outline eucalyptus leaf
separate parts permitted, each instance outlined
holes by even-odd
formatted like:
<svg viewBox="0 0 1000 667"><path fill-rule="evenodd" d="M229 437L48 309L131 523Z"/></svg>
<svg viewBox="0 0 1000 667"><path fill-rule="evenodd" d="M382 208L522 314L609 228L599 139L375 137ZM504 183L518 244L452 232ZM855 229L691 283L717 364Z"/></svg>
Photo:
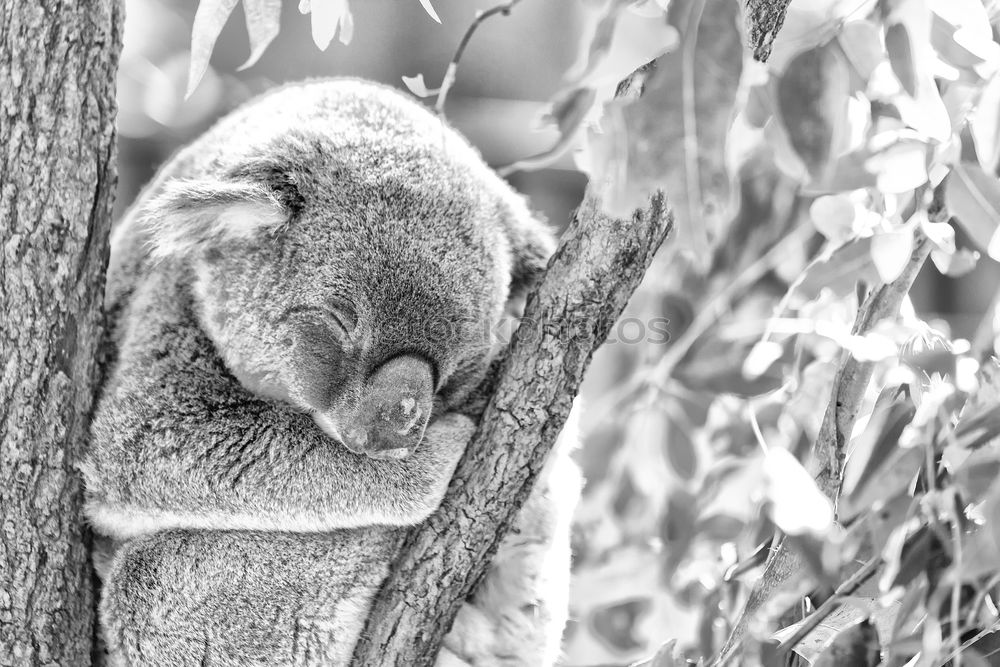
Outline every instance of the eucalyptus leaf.
<svg viewBox="0 0 1000 667"><path fill-rule="evenodd" d="M992 241L1000 224L1000 181L994 176L986 173L977 163L963 162L954 166L945 183L945 201L949 212L966 231L978 247L989 252ZM994 259L1000 258L1000 253L995 247L990 255Z"/></svg>
<svg viewBox="0 0 1000 667"><path fill-rule="evenodd" d="M189 97L197 87L207 70L213 49L217 39L239 0L201 0L198 5L192 29L191 56L185 98Z"/></svg>

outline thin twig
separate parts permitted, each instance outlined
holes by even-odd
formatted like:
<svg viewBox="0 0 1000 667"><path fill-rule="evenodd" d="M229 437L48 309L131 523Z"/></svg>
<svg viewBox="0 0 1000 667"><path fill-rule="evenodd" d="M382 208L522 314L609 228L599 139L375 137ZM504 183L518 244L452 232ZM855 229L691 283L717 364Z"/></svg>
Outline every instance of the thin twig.
<svg viewBox="0 0 1000 667"><path fill-rule="evenodd" d="M874 363L859 361L846 352L834 380L832 394L813 451L822 466L817 478L817 484L836 506L842 481L841 477L847 444L874 369ZM725 664L737 654L746 636L751 620L788 578L800 569L800 558L782 540L772 552L764 571L747 600L742 613L722 650L711 664L716 666ZM896 315L916 276L930 252L930 243L924 235L918 233L910 260L898 278L873 290L859 310L852 333L856 335L864 335L883 319Z"/></svg>
<svg viewBox="0 0 1000 667"><path fill-rule="evenodd" d="M443 116L446 98L449 91L456 79L458 65L471 38L482 22L497 14L508 16L514 6L522 0L509 0L491 8L477 12L474 19L465 32L447 68L440 87L435 105L435 110L439 116Z"/></svg>
<svg viewBox="0 0 1000 667"><path fill-rule="evenodd" d="M987 635L1000 630L1000 620L996 620L991 626L982 630L971 638L967 640L944 660L935 664L935 667L945 667L947 664Z"/></svg>
<svg viewBox="0 0 1000 667"><path fill-rule="evenodd" d="M955 575L952 587L951 604L951 615L952 625L950 635L957 647L957 652L954 658L954 667L962 667L960 620L960 607L962 584L962 577ZM952 495L950 506L952 539L954 546L954 571L958 573L962 572L962 564L963 556L959 513L956 507L956 497Z"/></svg>
<svg viewBox="0 0 1000 667"><path fill-rule="evenodd" d="M748 401L747 406L749 418L753 432L764 455L766 456L769 452L769 448L765 440L762 432L754 409L752 403Z"/></svg>
<svg viewBox="0 0 1000 667"><path fill-rule="evenodd" d="M833 595L817 608L813 614L805 618L802 624L790 638L781 643L778 650L783 654L792 650L801 642L840 606L843 598L851 595L875 574L882 561L880 556L876 556L868 561L836 589Z"/></svg>
<svg viewBox="0 0 1000 667"><path fill-rule="evenodd" d="M829 404L814 450L817 459L824 462L829 480L834 486L824 490L830 498L839 495L840 479L846 457L848 441L873 370L873 363L860 361L851 356L846 356L836 376L833 400ZM917 233L914 242L914 249L908 264L898 278L873 290L860 309L852 334L863 335L871 331L874 326L885 318L896 315L915 278L930 252L930 241L921 233Z"/></svg>

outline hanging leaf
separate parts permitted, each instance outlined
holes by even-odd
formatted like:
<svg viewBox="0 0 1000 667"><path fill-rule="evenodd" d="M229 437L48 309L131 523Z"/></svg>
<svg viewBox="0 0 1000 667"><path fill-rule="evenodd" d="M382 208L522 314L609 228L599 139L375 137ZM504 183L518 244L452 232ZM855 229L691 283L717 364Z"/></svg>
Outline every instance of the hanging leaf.
<svg viewBox="0 0 1000 667"><path fill-rule="evenodd" d="M698 465L698 459L697 452L691 437L694 427L691 423L684 423L670 418L665 439L667 458L672 469L679 479L687 481L693 478L697 471Z"/></svg>
<svg viewBox="0 0 1000 667"><path fill-rule="evenodd" d="M962 650L962 665L965 667L992 667L992 663L981 653L977 649L970 647L964 647ZM983 650L986 652L986 655L995 656L1000 648L996 640L988 635L981 640L977 644L984 644ZM993 639L992 643L986 644L989 639Z"/></svg>
<svg viewBox="0 0 1000 667"><path fill-rule="evenodd" d="M753 346L747 355L742 368L743 374L746 379L751 380L757 379L762 375L777 361L784 355L784 347L779 342L768 340L766 341L760 341Z"/></svg>
<svg viewBox="0 0 1000 667"><path fill-rule="evenodd" d="M949 0L945 2L936 2L932 4L933 14L931 32L931 44L943 61L953 66L976 73L981 65L988 64L983 70L984 78L989 78L987 73L994 71L1000 55L1000 46L994 42L987 11L980 0Z"/></svg>
<svg viewBox="0 0 1000 667"><path fill-rule="evenodd" d="M663 644L659 649L652 660L650 667L686 667L687 663L677 646L677 640L673 639Z"/></svg>
<svg viewBox="0 0 1000 667"><path fill-rule="evenodd" d="M863 20L847 22L838 36L839 41L844 53L861 81L866 84L875 68L884 60L884 54L880 36L880 28L870 21Z"/></svg>
<svg viewBox="0 0 1000 667"><path fill-rule="evenodd" d="M785 536L790 549L798 553L810 576L822 586L836 587L838 566L832 563L825 562L824 555L824 540L808 530L799 535L790 534Z"/></svg>
<svg viewBox="0 0 1000 667"><path fill-rule="evenodd" d="M826 260L813 263L802 276L800 281L794 288L798 297L811 301L819 296L820 291L824 288L830 289L836 296L843 297L854 292L857 281L864 281L870 284L878 283L878 274L871 259L871 251L872 237L854 239L834 250Z"/></svg>
<svg viewBox="0 0 1000 667"><path fill-rule="evenodd" d="M597 90L590 87L577 87L559 94L553 102L550 112L546 114L543 120L553 122L558 128L559 136L555 144L543 152L520 160L497 171L505 176L515 171L539 169L551 164L568 151L576 146L578 137L593 109L597 98ZM621 137L616 123L608 123L599 139L588 142L588 151L577 159L578 166L596 183L608 182L613 186L624 185L622 177L614 178L624 167L623 157L617 154Z"/></svg>
<svg viewBox="0 0 1000 667"><path fill-rule="evenodd" d="M807 662L812 663L831 645L835 638L852 628L857 626L866 616L868 609L859 604L844 604L829 615L811 632L793 648L794 652L804 658ZM771 638L783 642L791 638L795 633L809 618L807 617L774 633ZM870 601L868 606L875 607L874 601Z"/></svg>
<svg viewBox="0 0 1000 667"><path fill-rule="evenodd" d="M349 44L353 36L354 23L348 0L300 0L299 9L301 14L311 13L311 27L313 41L320 50L326 50L339 28L340 42L345 45Z"/></svg>
<svg viewBox="0 0 1000 667"><path fill-rule="evenodd" d="M902 121L928 138L941 142L949 140L952 133L952 123L934 77L937 57L930 45L931 15L924 0L897 0L891 4L889 14L886 18L886 46L891 66L904 92L894 95L892 101L898 110Z"/></svg>
<svg viewBox="0 0 1000 667"><path fill-rule="evenodd" d="M907 519L912 509L919 501L912 498L904 491L879 504L877 510L867 514L863 520L867 527L867 535L871 542L871 553L881 553L894 533ZM844 513L839 513L838 518L844 517Z"/></svg>
<svg viewBox="0 0 1000 667"><path fill-rule="evenodd" d="M904 388L892 386L884 389L878 398L870 419L864 430L851 444L851 453L846 465L843 477L843 493L849 496L879 477L884 471L892 454L898 450L899 438L907 424L913 419L916 409Z"/></svg>
<svg viewBox="0 0 1000 667"><path fill-rule="evenodd" d="M251 52L249 58L237 69L241 71L250 67L256 63L270 44L279 34L280 26L281 0L243 0L245 17Z"/></svg>
<svg viewBox="0 0 1000 667"><path fill-rule="evenodd" d="M969 503L978 502L984 498L986 492L1000 473L1000 452L991 447L982 447L971 452L965 460L953 473L955 484L961 493L964 500Z"/></svg>
<svg viewBox="0 0 1000 667"><path fill-rule="evenodd" d="M631 99L613 99L618 84L622 79L678 44L677 30L666 23L662 17L647 18L635 13L622 11L627 3L616 1L606 5L602 11L593 15L580 57L568 74L570 84L554 97L551 112L542 120L555 122L559 131L559 138L553 146L541 153L521 159L498 170L503 176L515 171L539 169L551 164L582 142L584 148L574 155L578 168L590 176L592 183L603 186L601 201L605 211L613 215L627 215L645 203L649 193L629 173L628 129L624 121L623 109ZM584 128L583 141L577 142Z"/></svg>
<svg viewBox="0 0 1000 667"><path fill-rule="evenodd" d="M607 645L618 651L625 653L641 649L644 644L637 635L637 631L640 619L652 611L652 601L648 598L635 598L622 601L618 601L605 607L594 610L589 621L591 631Z"/></svg>
<svg viewBox="0 0 1000 667"><path fill-rule="evenodd" d="M963 248L949 254L936 249L932 250L931 254L931 258L938 271L944 275L955 278L965 275L972 271L976 266L980 257L978 252Z"/></svg>
<svg viewBox="0 0 1000 667"><path fill-rule="evenodd" d="M430 89L426 86L422 72L413 77L403 76L401 78L404 84L409 89L411 93L418 97L424 98L438 94L440 89Z"/></svg>
<svg viewBox="0 0 1000 667"><path fill-rule="evenodd" d="M956 250L954 227L948 222L931 222L925 212L920 211L914 214L921 230L936 247L941 250L953 254Z"/></svg>
<svg viewBox="0 0 1000 667"><path fill-rule="evenodd" d="M836 667L849 665L853 667L874 667L881 663L879 638L876 628L867 618L838 634L828 648L824 650L812 667Z"/></svg>
<svg viewBox="0 0 1000 667"><path fill-rule="evenodd" d="M1000 248L990 248L1000 222L1000 183L997 178L988 174L980 168L978 164L960 163L955 165L948 177L945 186L945 200L948 210L958 221L977 245L988 252L993 259L1000 259Z"/></svg>
<svg viewBox="0 0 1000 667"><path fill-rule="evenodd" d="M193 24L192 33L191 56L185 98L189 98L202 79L208 67L210 58L217 39L236 5L238 0L201 0L198 5Z"/></svg>
<svg viewBox="0 0 1000 667"><path fill-rule="evenodd" d="M834 194L864 188L876 186L876 175L866 169L866 164L873 154L865 148L858 150L849 152L836 158L824 178L810 182L803 187L803 193L814 195L828 193Z"/></svg>
<svg viewBox="0 0 1000 667"><path fill-rule="evenodd" d="M914 247L914 240L911 228L903 230L879 233L872 238L871 249L871 256L882 283L890 283L900 275L908 263Z"/></svg>
<svg viewBox="0 0 1000 667"><path fill-rule="evenodd" d="M890 499L908 487L926 459L921 448L916 447L907 449L896 449L892 455L880 468L881 474L868 477L865 483L858 483L850 494L845 494L839 505L840 515L844 517L852 517L876 503ZM891 440L885 444L891 444Z"/></svg>
<svg viewBox="0 0 1000 667"><path fill-rule="evenodd" d="M634 663L629 667L686 667L687 663L677 648L677 639L671 639L660 646L655 655L651 658Z"/></svg>
<svg viewBox="0 0 1000 667"><path fill-rule="evenodd" d="M907 538L900 553L900 558L898 564L895 568L895 573L888 588L906 587L927 570L928 563L932 556L932 549L935 544L936 538L927 527L923 526Z"/></svg>
<svg viewBox="0 0 1000 667"><path fill-rule="evenodd" d="M839 49L831 43L805 51L794 58L778 81L778 109L782 124L793 148L814 180L822 179L829 169L832 157L839 151L846 137L849 85L848 65Z"/></svg>
<svg viewBox="0 0 1000 667"><path fill-rule="evenodd" d="M818 197L812 202L809 208L810 217L818 231L829 240L838 243L843 243L849 240L853 233L853 225L856 215L855 205L846 195L838 194Z"/></svg>
<svg viewBox="0 0 1000 667"><path fill-rule="evenodd" d="M923 604L927 594L927 577L920 577L907 589L900 602L899 610L893 621L890 640L894 642L906 634L912 632L919 620L925 612Z"/></svg>
<svg viewBox="0 0 1000 667"><path fill-rule="evenodd" d="M955 38L957 27L938 16L935 12L932 23L931 38L932 45L943 61L955 67L970 70L976 65L983 63L985 59L959 44Z"/></svg>
<svg viewBox="0 0 1000 667"><path fill-rule="evenodd" d="M678 565L682 562L695 538L695 524L697 516L697 497L679 487L670 495L661 519L659 530L659 536L662 541L667 558L663 567L664 578L669 579Z"/></svg>
<svg viewBox="0 0 1000 667"><path fill-rule="evenodd" d="M972 410L964 410L954 432L955 443L962 448L970 449L979 447L1000 435L1000 410L996 404L992 404Z"/></svg>
<svg viewBox="0 0 1000 667"><path fill-rule="evenodd" d="M770 93L770 85L766 83L751 86L747 94L747 99L743 111L744 116L746 120L751 126L759 129L764 127L773 114L772 103Z"/></svg>
<svg viewBox="0 0 1000 667"><path fill-rule="evenodd" d="M791 535L807 533L821 534L829 529L833 522L833 509L830 502L817 486L813 478L790 452L781 448L770 448L765 456L764 464L765 482L765 496L769 502L769 511L772 521L784 532Z"/></svg>
<svg viewBox="0 0 1000 667"><path fill-rule="evenodd" d="M700 537L722 542L736 541L746 527L746 522L737 517L721 514L716 514L698 520L696 532Z"/></svg>
<svg viewBox="0 0 1000 667"><path fill-rule="evenodd" d="M440 24L442 22L440 18L431 3L431 0L419 0L421 5L427 14L435 21Z"/></svg>
<svg viewBox="0 0 1000 667"><path fill-rule="evenodd" d="M662 14L651 18L630 12L614 11L625 6L623 2L611 2L609 13L597 25L593 42L590 46L584 59L585 65L577 65L579 73L576 77L570 75L576 84L607 88L609 93L613 91L619 81L647 63L668 51L676 48L680 38L676 29L663 20Z"/></svg>
<svg viewBox="0 0 1000 667"><path fill-rule="evenodd" d="M927 182L928 178L927 168L929 145L923 140L902 138L891 143L883 149L872 154L864 163L865 169L876 176L876 184L879 189L887 193L900 194L911 191Z"/></svg>
<svg viewBox="0 0 1000 667"><path fill-rule="evenodd" d="M960 141L960 150L959 161L982 165L981 164L972 130L971 123L966 122L962 127L959 135Z"/></svg>
<svg viewBox="0 0 1000 667"><path fill-rule="evenodd" d="M794 338L789 338L782 342L783 354L776 358L762 371L758 368L753 369L757 375L750 377L744 374L744 365L750 350L750 345L736 345L731 341L706 336L705 340L698 345L697 352L689 356L674 372L674 378L690 390L717 393L729 393L745 397L758 396L775 390L785 382L785 366L793 359Z"/></svg>
<svg viewBox="0 0 1000 667"><path fill-rule="evenodd" d="M914 66L910 45L910 39L904 24L897 23L890 26L886 29L885 40L886 48L892 69L903 88L912 97L917 95L916 72Z"/></svg>
<svg viewBox="0 0 1000 667"><path fill-rule="evenodd" d="M981 165L987 173L994 173L1000 156L1000 76L995 76L985 87L981 92L980 98L975 110L970 119L971 130Z"/></svg>

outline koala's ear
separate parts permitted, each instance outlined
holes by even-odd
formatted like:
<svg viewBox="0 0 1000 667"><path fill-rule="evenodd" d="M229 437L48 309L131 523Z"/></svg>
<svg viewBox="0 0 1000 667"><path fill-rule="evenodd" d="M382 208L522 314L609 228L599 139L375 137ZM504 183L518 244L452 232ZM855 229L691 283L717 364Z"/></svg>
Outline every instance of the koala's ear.
<svg viewBox="0 0 1000 667"><path fill-rule="evenodd" d="M177 180L169 182L144 206L141 216L150 246L151 255L156 258L186 254L212 240L228 238L251 238L263 229L279 226L288 219L288 212L272 191L260 185L241 181L231 182L210 179L206 180Z"/></svg>
<svg viewBox="0 0 1000 667"><path fill-rule="evenodd" d="M511 298L525 295L545 271L549 259L557 247L556 237L547 224L531 213L523 200L518 197L515 201L506 202L504 208L505 227L512 253L510 290Z"/></svg>

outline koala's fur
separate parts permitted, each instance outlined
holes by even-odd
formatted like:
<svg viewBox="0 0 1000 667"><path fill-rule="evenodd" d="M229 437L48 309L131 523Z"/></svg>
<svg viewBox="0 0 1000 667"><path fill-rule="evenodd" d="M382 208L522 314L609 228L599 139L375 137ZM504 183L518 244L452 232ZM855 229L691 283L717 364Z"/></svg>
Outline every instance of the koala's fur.
<svg viewBox="0 0 1000 667"><path fill-rule="evenodd" d="M386 87L357 80L326 80L286 86L253 101L227 117L168 162L114 232L106 298L112 320L115 363L93 424L93 445L84 467L89 515L102 545L94 559L104 582L100 620L112 663L123 665L338 665L347 663L373 596L386 575L399 527L420 522L437 507L475 425L461 408L480 381L495 349L486 333L501 320L509 299L525 291L543 268L554 244L550 233L458 134L412 100ZM563 445L550 461L481 586L462 609L439 657L439 665L550 665L556 660L567 604L570 514L579 491L579 476ZM445 336L412 326L436 319L451 325Z"/></svg>

